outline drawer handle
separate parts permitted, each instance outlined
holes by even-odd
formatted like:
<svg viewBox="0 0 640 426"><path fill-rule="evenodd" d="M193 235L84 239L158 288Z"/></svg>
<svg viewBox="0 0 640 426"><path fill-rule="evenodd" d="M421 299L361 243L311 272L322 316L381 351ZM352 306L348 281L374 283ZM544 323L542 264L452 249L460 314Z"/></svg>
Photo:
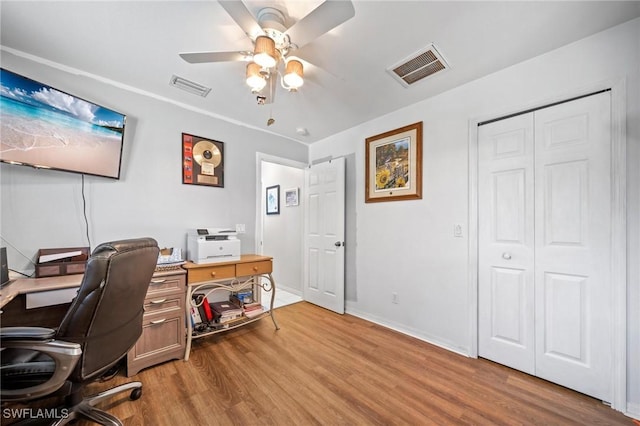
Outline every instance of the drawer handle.
<svg viewBox="0 0 640 426"><path fill-rule="evenodd" d="M211 272L211 276L214 277L216 276L216 272Z"/></svg>
<svg viewBox="0 0 640 426"><path fill-rule="evenodd" d="M258 267L256 266L254 266L253 269L253 271L258 271Z"/></svg>
<svg viewBox="0 0 640 426"><path fill-rule="evenodd" d="M159 304L163 303L167 300L165 297L164 299L156 300L149 302L152 304Z"/></svg>
<svg viewBox="0 0 640 426"><path fill-rule="evenodd" d="M151 284L160 284L166 282L165 278L160 280L153 280L152 279Z"/></svg>
<svg viewBox="0 0 640 426"><path fill-rule="evenodd" d="M155 325L164 323L166 320L166 318L163 318L163 319L152 321L151 322L152 325Z"/></svg>

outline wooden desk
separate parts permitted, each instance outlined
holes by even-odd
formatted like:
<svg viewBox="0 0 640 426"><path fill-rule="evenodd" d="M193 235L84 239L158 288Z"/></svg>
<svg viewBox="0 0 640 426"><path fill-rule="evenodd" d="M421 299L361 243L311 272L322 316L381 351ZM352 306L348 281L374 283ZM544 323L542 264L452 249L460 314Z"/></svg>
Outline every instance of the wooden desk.
<svg viewBox="0 0 640 426"><path fill-rule="evenodd" d="M17 296L21 294L26 294L39 292L65 289L79 287L83 278L83 274L70 275L54 277L38 278L19 278L14 281L0 290L0 308L2 308Z"/></svg>
<svg viewBox="0 0 640 426"><path fill-rule="evenodd" d="M142 333L135 345L126 356L127 376L135 375L142 369L173 359L183 358L185 345L184 309L185 303L185 270L180 268L176 270L163 270L154 272L145 298ZM83 274L41 278L20 278L0 290L0 302L5 311L3 315L3 326L7 321L14 326L41 326L57 328L70 306L69 301L62 304L27 310L24 301L19 300L21 295L31 295L35 293L67 289L71 289L75 297L83 279ZM16 298L14 303L7 305Z"/></svg>
<svg viewBox="0 0 640 426"><path fill-rule="evenodd" d="M272 268L272 257L248 254L241 256L240 260L202 264L188 262L183 266L187 271L187 291L185 312L187 325L187 339L184 360L188 360L193 339L231 330L258 320L270 315L276 330L280 329L273 314L273 307L275 296L275 282L271 276ZM215 291L222 290L233 292L249 289L253 290L254 300L261 302L261 289L271 293L269 311L259 316L225 328L209 331L194 335L191 320L191 307L195 306L192 300L192 295L202 289L206 296ZM263 282L261 278L266 278L269 282Z"/></svg>

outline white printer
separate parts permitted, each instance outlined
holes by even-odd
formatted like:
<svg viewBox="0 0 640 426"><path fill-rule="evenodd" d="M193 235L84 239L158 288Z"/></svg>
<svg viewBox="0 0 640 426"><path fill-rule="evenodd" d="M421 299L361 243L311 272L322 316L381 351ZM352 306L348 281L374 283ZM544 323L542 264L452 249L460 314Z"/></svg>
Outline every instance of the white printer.
<svg viewBox="0 0 640 426"><path fill-rule="evenodd" d="M199 264L212 263L228 261L240 260L241 248L241 243L237 236L236 231L223 228L201 228L188 231L188 259L194 263Z"/></svg>

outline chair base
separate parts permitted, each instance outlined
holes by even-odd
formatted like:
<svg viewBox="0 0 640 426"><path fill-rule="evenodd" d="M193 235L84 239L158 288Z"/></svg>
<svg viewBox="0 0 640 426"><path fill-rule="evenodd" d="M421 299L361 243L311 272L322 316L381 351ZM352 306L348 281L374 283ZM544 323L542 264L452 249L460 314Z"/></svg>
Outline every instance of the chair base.
<svg viewBox="0 0 640 426"><path fill-rule="evenodd" d="M68 416L57 421L52 425L64 425L74 420L81 418L87 418L99 424L107 426L123 426L123 424L118 418L107 412L94 407L99 403L117 394L131 390L130 399L133 400L140 398L142 391L142 382L130 382L84 398L78 403L70 407L66 407L68 411Z"/></svg>

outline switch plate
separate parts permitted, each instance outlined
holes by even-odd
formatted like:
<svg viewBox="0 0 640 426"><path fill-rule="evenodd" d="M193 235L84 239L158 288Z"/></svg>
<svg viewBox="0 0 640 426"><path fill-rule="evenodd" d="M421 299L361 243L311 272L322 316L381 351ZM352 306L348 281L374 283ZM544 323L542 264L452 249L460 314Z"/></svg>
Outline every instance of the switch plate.
<svg viewBox="0 0 640 426"><path fill-rule="evenodd" d="M242 234L246 232L246 229L245 224L236 224L236 231L238 234Z"/></svg>
<svg viewBox="0 0 640 426"><path fill-rule="evenodd" d="M457 238L463 237L463 233L462 224L457 223L459 224L454 224L454 237L459 237Z"/></svg>

